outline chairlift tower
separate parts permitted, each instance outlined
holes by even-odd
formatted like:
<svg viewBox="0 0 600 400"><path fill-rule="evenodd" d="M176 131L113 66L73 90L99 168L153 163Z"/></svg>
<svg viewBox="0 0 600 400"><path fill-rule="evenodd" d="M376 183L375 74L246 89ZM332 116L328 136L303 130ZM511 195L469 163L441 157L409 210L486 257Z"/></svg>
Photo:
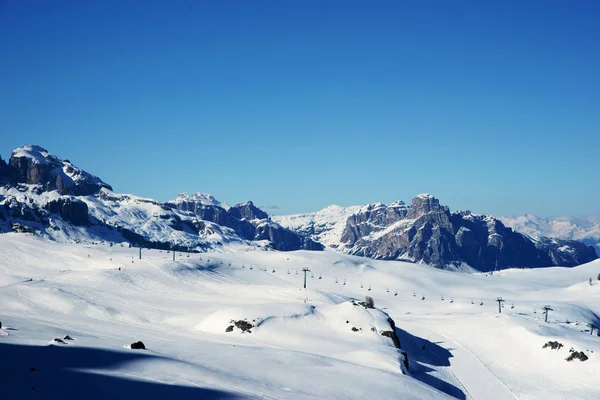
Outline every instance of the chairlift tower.
<svg viewBox="0 0 600 400"><path fill-rule="evenodd" d="M309 267L305 267L301 270L304 272L304 289L306 289L306 285L307 277L306 279L307 273L311 271L307 268Z"/></svg>
<svg viewBox="0 0 600 400"><path fill-rule="evenodd" d="M497 297L497 298L496 302L497 301L499 305L499 313L501 313L502 304L505 300L504 301L502 297Z"/></svg>
<svg viewBox="0 0 600 400"><path fill-rule="evenodd" d="M545 313L545 322L549 322L547 321L548 319L548 311L553 311L553 310L549 305L545 305L543 308L543 309Z"/></svg>

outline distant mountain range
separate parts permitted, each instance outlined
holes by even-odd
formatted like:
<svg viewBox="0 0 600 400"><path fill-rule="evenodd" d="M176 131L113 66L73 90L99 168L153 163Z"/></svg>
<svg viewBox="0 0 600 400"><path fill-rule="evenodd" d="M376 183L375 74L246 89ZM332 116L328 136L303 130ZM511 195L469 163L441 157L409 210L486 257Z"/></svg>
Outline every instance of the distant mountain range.
<svg viewBox="0 0 600 400"><path fill-rule="evenodd" d="M548 218L538 217L527 213L526 215L517 217L500 217L499 219L506 225L520 232L535 238L543 236L555 238L581 241L582 242L595 247L597 253L600 255L600 215L596 215L577 217L560 217Z"/></svg>
<svg viewBox="0 0 600 400"><path fill-rule="evenodd" d="M0 158L0 226L0 232L30 232L58 241L129 243L134 246L193 251L238 251L248 249L278 250L282 251L330 249L344 253L379 259L398 259L425 263L438 268L486 271L511 267L535 267L555 265L574 266L597 258L594 248L578 241L575 232L570 237L550 238L543 236L544 231L517 233L498 219L488 215L476 215L469 212L451 212L433 196L425 194L415 197L409 205L400 201L386 205L380 203L349 207L330 206L318 212L298 215L271 217L250 201L232 206L220 202L211 195L182 193L176 199L164 203L132 195L115 193L110 185L93 175L35 145L26 145L13 151L7 164ZM527 228L544 225L530 220L518 222ZM522 230L516 222L515 228Z"/></svg>

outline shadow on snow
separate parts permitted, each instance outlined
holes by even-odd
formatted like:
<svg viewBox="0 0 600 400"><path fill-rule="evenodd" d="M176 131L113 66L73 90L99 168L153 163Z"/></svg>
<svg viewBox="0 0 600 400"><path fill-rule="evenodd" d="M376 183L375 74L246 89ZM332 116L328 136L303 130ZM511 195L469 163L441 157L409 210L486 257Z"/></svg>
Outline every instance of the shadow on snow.
<svg viewBox="0 0 600 400"><path fill-rule="evenodd" d="M442 347L437 343L413 335L408 332L396 327L396 333L400 341L402 349L407 352L410 368L410 373L412 377L441 391L449 395L462 400L466 399L466 395L460 388L442 380L429 373L436 371L427 365L439 367L446 367L450 366L450 359L452 355L449 350Z"/></svg>
<svg viewBox="0 0 600 400"><path fill-rule="evenodd" d="M129 399L135 398L152 399L234 399L243 398L234 393L206 388L165 384L160 382L135 380L122 377L105 375L93 372L82 371L81 369L105 369L116 368L126 363L151 358L160 359L143 351L122 352L91 348L62 346L31 346L0 343L0 374L3 382L0 386L0 399L91 399ZM33 367L37 371L29 371Z"/></svg>

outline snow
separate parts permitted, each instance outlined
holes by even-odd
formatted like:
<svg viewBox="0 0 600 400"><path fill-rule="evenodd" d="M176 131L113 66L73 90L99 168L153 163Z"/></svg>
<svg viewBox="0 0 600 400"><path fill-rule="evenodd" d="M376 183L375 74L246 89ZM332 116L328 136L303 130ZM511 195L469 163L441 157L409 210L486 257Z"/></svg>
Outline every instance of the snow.
<svg viewBox="0 0 600 400"><path fill-rule="evenodd" d="M367 259L330 252L280 252L248 251L224 253L176 254L176 262L167 251L144 250L140 261L137 249L118 246L58 243L23 234L0 234L0 350L1 398L128 398L141 394L150 398L255 398L288 399L337 398L341 399L376 398L441 399L450 396L465 399L598 399L600 338L586 331L589 321L600 325L600 283L595 279L600 271L600 260L572 268L511 269L492 274L455 273L410 263ZM402 373L402 355L381 332L389 329L388 315L395 321L400 342L409 359L409 375ZM231 332L224 332L234 319L252 323L251 334L236 328ZM565 361L571 347L590 356L586 362ZM351 299L363 300L365 295L374 297L376 310L352 304ZM541 349L551 339L564 344L561 350ZM140 339L148 350L124 348ZM543 321L542 306L551 305L548 324ZM303 267L308 267L307 290L302 289ZM498 314L497 296L505 298L503 313ZM68 335L75 339L64 344L52 341Z"/></svg>
<svg viewBox="0 0 600 400"><path fill-rule="evenodd" d="M50 154L47 150L39 146L26 144L23 147L15 149L12 153L12 157L20 158L24 157L32 159L34 163L39 164L47 164L49 159L52 161L59 161L55 157Z"/></svg>
<svg viewBox="0 0 600 400"><path fill-rule="evenodd" d="M424 194L420 194L414 197L421 199L431 199L435 197L431 195L426 193L422 193Z"/></svg>
<svg viewBox="0 0 600 400"><path fill-rule="evenodd" d="M186 225L198 220L192 213L170 209L155 200L128 194L119 194L103 187L97 195L78 196L77 199L87 203L89 218L104 222L109 228L101 226L81 227L66 223L59 218L50 218L51 229L46 229L44 236L50 239L63 242L91 243L101 241L121 243L126 241L117 229L109 229L118 226L139 233L147 240L164 243L175 243L188 248L203 251L209 248L218 248L221 252L238 251L243 247L250 249L266 248L266 243L252 242L240 238L232 229L218 225L208 221L202 221L206 228L201 235ZM4 204L31 204L43 209L50 201L69 196L62 196L56 191L47 191L39 192L36 185L21 184L18 188L8 186L0 187L0 207ZM183 230L174 229L173 224L182 224Z"/></svg>
<svg viewBox="0 0 600 400"><path fill-rule="evenodd" d="M342 207L335 205L331 205L321 210L313 213L299 214L283 216L272 216L272 220L276 222L282 226L297 232L305 232L313 234L313 239L328 247L331 247L341 242L341 238L348 218L353 215L359 213L365 206L358 206Z"/></svg>
<svg viewBox="0 0 600 400"><path fill-rule="evenodd" d="M229 209L231 207L226 203L218 201L215 197L210 194L207 194L198 192L192 195L183 192L178 195L176 199L169 202L175 204L183 202L196 202L204 205L215 206L220 207L225 209Z"/></svg>

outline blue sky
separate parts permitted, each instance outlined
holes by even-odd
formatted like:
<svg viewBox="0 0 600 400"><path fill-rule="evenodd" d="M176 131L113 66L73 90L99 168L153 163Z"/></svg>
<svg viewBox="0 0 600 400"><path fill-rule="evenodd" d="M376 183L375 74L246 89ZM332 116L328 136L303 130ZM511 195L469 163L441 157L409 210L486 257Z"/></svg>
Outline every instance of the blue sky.
<svg viewBox="0 0 600 400"><path fill-rule="evenodd" d="M600 4L596 1L122 1L46 1L0 0L0 116L1 154L5 160L13 149L26 143L38 144L111 183L116 191L167 200L182 192L207 192L230 204L251 199L257 204L279 208L267 210L276 214L313 211L331 204L347 205L410 199L423 191L435 195L452 208L503 215L515 215L528 212L546 216L600 213L600 23Z"/></svg>

